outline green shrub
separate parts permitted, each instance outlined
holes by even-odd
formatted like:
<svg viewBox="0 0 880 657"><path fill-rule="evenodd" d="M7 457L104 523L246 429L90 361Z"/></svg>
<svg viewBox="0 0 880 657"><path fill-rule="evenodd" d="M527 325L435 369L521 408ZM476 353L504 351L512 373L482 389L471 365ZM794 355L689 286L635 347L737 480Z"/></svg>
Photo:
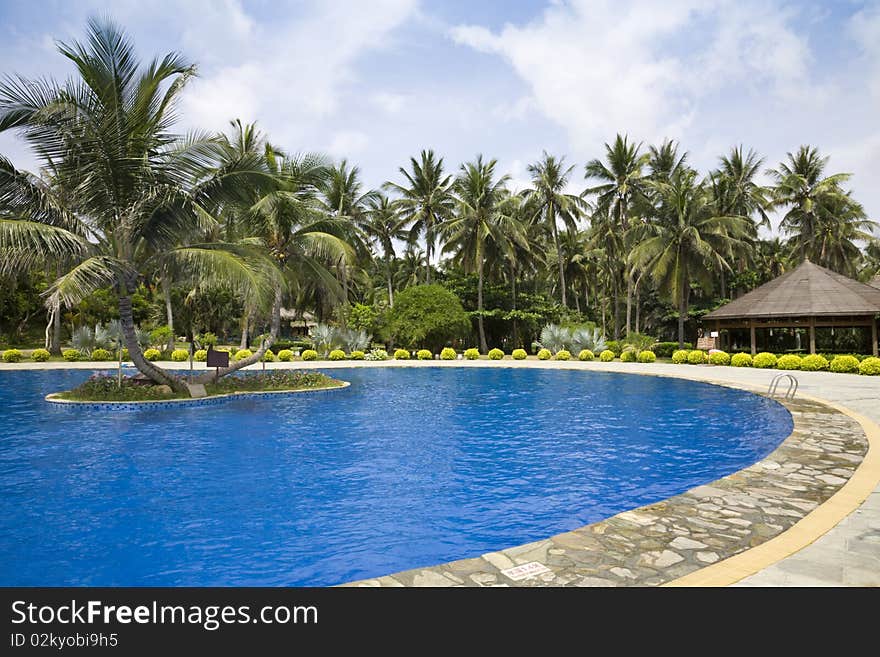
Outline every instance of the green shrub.
<svg viewBox="0 0 880 657"><path fill-rule="evenodd" d="M12 348L14 349L8 349L3 352L3 360L8 363L16 363L21 361L23 357L22 351Z"/></svg>
<svg viewBox="0 0 880 657"><path fill-rule="evenodd" d="M164 348L172 338L172 330L168 325L164 325L155 328L150 331L150 344L159 345Z"/></svg>
<svg viewBox="0 0 880 657"><path fill-rule="evenodd" d="M752 367L752 355L745 353L736 353L731 358L731 365L735 367Z"/></svg>
<svg viewBox="0 0 880 657"><path fill-rule="evenodd" d="M853 373L858 372L860 364L856 357L848 355L842 355L840 356L836 356L831 362L829 368L831 372L842 373Z"/></svg>
<svg viewBox="0 0 880 657"><path fill-rule="evenodd" d="M730 364L731 360L731 356L727 352L720 350L715 350L710 353L708 359L710 364L715 365L725 366Z"/></svg>
<svg viewBox="0 0 880 657"><path fill-rule="evenodd" d="M292 351L288 349L284 349L278 352L278 361L288 362L293 361L294 355Z"/></svg>
<svg viewBox="0 0 880 657"><path fill-rule="evenodd" d="M430 350L422 349L417 352L417 356L418 360L433 360L433 354Z"/></svg>
<svg viewBox="0 0 880 657"><path fill-rule="evenodd" d="M128 348L124 348L120 351L122 351L121 355L121 359L122 361L126 361L130 360L130 356Z"/></svg>
<svg viewBox="0 0 880 657"><path fill-rule="evenodd" d="M471 323L458 298L453 292L438 284L411 286L396 294L394 300L394 307L388 311L387 328L388 335L397 343L411 348L417 345L426 347L436 352L454 340L469 334L471 330Z"/></svg>
<svg viewBox="0 0 880 657"><path fill-rule="evenodd" d="M505 354L501 349L493 348L488 353L488 358L491 360L499 360L503 359Z"/></svg>
<svg viewBox="0 0 880 657"><path fill-rule="evenodd" d="M80 352L75 349L67 349L62 351L62 356L64 360L70 362L74 362L80 360Z"/></svg>
<svg viewBox="0 0 880 657"><path fill-rule="evenodd" d="M196 336L197 342L205 349L209 346L216 347L218 340L217 335L211 332L207 332Z"/></svg>
<svg viewBox="0 0 880 657"><path fill-rule="evenodd" d="M621 362L637 362L637 352L633 349L626 349L621 352L620 357Z"/></svg>
<svg viewBox="0 0 880 657"><path fill-rule="evenodd" d="M828 369L829 365L829 361L824 357L818 354L811 354L802 358L800 365L800 369L804 371L824 371Z"/></svg>
<svg viewBox="0 0 880 657"><path fill-rule="evenodd" d="M318 355L317 351L311 349L307 349L302 352L301 357L303 361L315 361L318 359Z"/></svg>
<svg viewBox="0 0 880 657"><path fill-rule="evenodd" d="M518 360L523 360L527 358L527 352L523 349L514 349L511 355L513 359Z"/></svg>
<svg viewBox="0 0 880 657"><path fill-rule="evenodd" d="M699 350L693 350L688 353L687 362L690 364L704 364L707 359L707 355L705 351Z"/></svg>
<svg viewBox="0 0 880 657"><path fill-rule="evenodd" d="M555 360L566 361L571 360L571 353L567 350L564 349L557 352L555 356Z"/></svg>
<svg viewBox="0 0 880 657"><path fill-rule="evenodd" d="M45 362L49 360L50 356L50 352L48 350L40 348L42 349L35 349L31 354L31 359L36 362Z"/></svg>
<svg viewBox="0 0 880 657"><path fill-rule="evenodd" d="M599 357L601 362L608 362L613 361L615 357L613 351L606 349L601 352Z"/></svg>
<svg viewBox="0 0 880 657"><path fill-rule="evenodd" d="M330 361L336 361L345 360L346 356L344 351L340 349L335 349L330 351L328 356Z"/></svg>
<svg viewBox="0 0 880 657"><path fill-rule="evenodd" d="M146 350L143 354L145 359L149 361L155 361L159 359L162 355L159 349L151 348Z"/></svg>
<svg viewBox="0 0 880 657"><path fill-rule="evenodd" d="M97 348L92 351L90 355L90 359L94 361L108 361L113 360L114 356L111 352L105 349L101 348Z"/></svg>
<svg viewBox="0 0 880 657"><path fill-rule="evenodd" d="M777 358L774 354L767 352L761 352L754 356L752 360L752 365L756 368L766 369L775 367L777 362Z"/></svg>
<svg viewBox="0 0 880 657"><path fill-rule="evenodd" d="M264 362L274 362L278 359L271 349L267 349L264 353L261 360Z"/></svg>
<svg viewBox="0 0 880 657"><path fill-rule="evenodd" d="M776 368L783 370L799 370L801 366L801 357L795 354L789 354L781 356L777 361Z"/></svg>
<svg viewBox="0 0 880 657"><path fill-rule="evenodd" d="M638 355L638 362L643 363L652 363L656 361L656 355L653 351L649 350L641 350Z"/></svg>
<svg viewBox="0 0 880 657"><path fill-rule="evenodd" d="M242 349L237 351L234 355L234 360L238 361L253 356L253 352L249 349Z"/></svg>
<svg viewBox="0 0 880 657"><path fill-rule="evenodd" d="M404 360L409 359L410 355L409 351L402 349L397 349L394 353L394 358L397 360Z"/></svg>
<svg viewBox="0 0 880 657"><path fill-rule="evenodd" d="M193 356L193 360L197 362L206 362L207 358L207 349L200 349L195 351Z"/></svg>
<svg viewBox="0 0 880 657"><path fill-rule="evenodd" d="M582 361L592 361L595 357L592 351L588 349L582 349L578 355L578 359Z"/></svg>
<svg viewBox="0 0 880 657"><path fill-rule="evenodd" d="M678 342L657 342L650 349L659 357L668 358L672 356L673 352L679 349ZM684 343L683 350L689 350L693 348L692 343Z"/></svg>
<svg viewBox="0 0 880 657"><path fill-rule="evenodd" d="M353 360L365 360L365 352L361 350L354 350L349 354L349 358Z"/></svg>
<svg viewBox="0 0 880 657"><path fill-rule="evenodd" d="M454 348L447 347L441 350L440 357L443 360L455 360L457 357L457 353Z"/></svg>
<svg viewBox="0 0 880 657"><path fill-rule="evenodd" d="M549 360L552 356L552 352L548 349L544 348L544 349L539 350L537 356L539 360Z"/></svg>
<svg viewBox="0 0 880 657"><path fill-rule="evenodd" d="M189 355L187 350L181 349L175 349L171 354L171 360L177 362L183 362L188 360Z"/></svg>
<svg viewBox="0 0 880 657"><path fill-rule="evenodd" d="M880 358L874 357L869 357L860 362L859 373L863 375L875 376L880 374Z"/></svg>
<svg viewBox="0 0 880 657"><path fill-rule="evenodd" d="M386 350L380 348L376 348L371 350L369 354L365 355L365 360L376 361L383 361L388 360L389 356Z"/></svg>
<svg viewBox="0 0 880 657"><path fill-rule="evenodd" d="M480 354L478 349L474 348L470 348L464 351L464 358L470 360L474 360L479 358Z"/></svg>
<svg viewBox="0 0 880 657"><path fill-rule="evenodd" d="M673 352L671 357L674 364L682 364L687 362L690 351L685 349L681 349Z"/></svg>
<svg viewBox="0 0 880 657"><path fill-rule="evenodd" d="M612 351L615 357L619 357L621 355L623 347L619 341L612 341L606 341L606 349Z"/></svg>

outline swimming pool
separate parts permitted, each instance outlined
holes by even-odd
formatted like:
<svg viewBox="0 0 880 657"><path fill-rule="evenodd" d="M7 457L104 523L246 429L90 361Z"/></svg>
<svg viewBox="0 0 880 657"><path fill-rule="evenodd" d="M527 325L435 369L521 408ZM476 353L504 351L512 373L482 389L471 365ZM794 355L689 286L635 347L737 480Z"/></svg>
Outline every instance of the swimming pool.
<svg viewBox="0 0 880 657"><path fill-rule="evenodd" d="M747 466L769 454L792 431L791 415L779 404L745 392L677 379L568 370L493 368L375 368L327 370L331 375L352 382L349 388L324 392L239 399L208 407L122 412L57 407L42 400L45 393L70 388L89 376L89 371L0 372L0 585L286 586L335 584L476 555L553 535L684 491Z"/></svg>

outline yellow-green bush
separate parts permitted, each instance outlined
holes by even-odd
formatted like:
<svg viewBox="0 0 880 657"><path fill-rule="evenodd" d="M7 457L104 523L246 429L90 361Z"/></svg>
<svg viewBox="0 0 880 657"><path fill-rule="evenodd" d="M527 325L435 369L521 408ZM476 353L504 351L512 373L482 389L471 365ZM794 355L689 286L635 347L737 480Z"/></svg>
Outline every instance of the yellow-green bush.
<svg viewBox="0 0 880 657"><path fill-rule="evenodd" d="M48 350L40 348L42 349L35 349L31 354L31 359L36 362L45 362L49 360L50 356L50 352Z"/></svg>
<svg viewBox="0 0 880 657"><path fill-rule="evenodd" d="M457 353L454 348L446 347L441 350L440 357L443 360L455 360L457 357Z"/></svg>
<svg viewBox="0 0 880 657"><path fill-rule="evenodd" d="M499 360L503 359L505 354L502 350L497 348L492 348L488 353L488 358L491 360Z"/></svg>
<svg viewBox="0 0 880 657"><path fill-rule="evenodd" d="M720 350L715 350L709 354L708 360L710 364L715 365L725 366L730 364L731 360L731 356L727 352Z"/></svg>
<svg viewBox="0 0 880 657"><path fill-rule="evenodd" d="M752 355L745 353L736 353L731 358L731 365L735 367L752 367Z"/></svg>
<svg viewBox="0 0 880 657"><path fill-rule="evenodd" d="M193 357L194 361L199 362L205 362L207 359L207 350L203 349L199 349L194 352Z"/></svg>
<svg viewBox="0 0 880 657"><path fill-rule="evenodd" d="M707 359L707 353L701 350L693 350L688 353L687 362L690 364L694 364L696 365L705 363Z"/></svg>
<svg viewBox="0 0 880 657"><path fill-rule="evenodd" d="M293 351L288 349L284 349L278 352L278 361L288 362L292 361L294 357Z"/></svg>
<svg viewBox="0 0 880 657"><path fill-rule="evenodd" d="M591 350L587 349L582 349L578 355L578 359L582 361L591 361L595 358L594 354Z"/></svg>
<svg viewBox="0 0 880 657"><path fill-rule="evenodd" d="M869 357L860 362L859 373L863 375L875 376L880 374L880 358L874 357Z"/></svg>
<svg viewBox="0 0 880 657"><path fill-rule="evenodd" d="M74 362L80 360L80 352L75 349L67 349L62 351L62 356L64 360L70 362Z"/></svg>
<svg viewBox="0 0 880 657"><path fill-rule="evenodd" d="M417 356L418 360L433 360L433 354L430 350L422 349L417 352Z"/></svg>
<svg viewBox="0 0 880 657"><path fill-rule="evenodd" d="M21 351L17 349L12 348L4 351L2 355L4 361L8 363L16 363L22 361L23 355Z"/></svg>
<svg viewBox="0 0 880 657"><path fill-rule="evenodd" d="M555 356L555 360L566 361L571 360L571 353L567 350L564 349L557 352Z"/></svg>
<svg viewBox="0 0 880 657"><path fill-rule="evenodd" d="M397 349L394 353L394 358L398 360L405 360L410 358L410 352L404 349Z"/></svg>
<svg viewBox="0 0 880 657"><path fill-rule="evenodd" d="M795 354L787 354L780 357L777 361L776 368L783 370L799 370L801 365L801 357Z"/></svg>
<svg viewBox="0 0 880 657"><path fill-rule="evenodd" d="M653 351L649 350L641 350L638 355L638 361L641 363L652 363L656 361L656 355Z"/></svg>
<svg viewBox="0 0 880 657"><path fill-rule="evenodd" d="M174 349L171 354L171 360L176 362L180 362L187 361L189 356L188 351L183 349Z"/></svg>
<svg viewBox="0 0 880 657"><path fill-rule="evenodd" d="M465 350L463 355L465 359L472 360L478 359L480 356L479 350L475 348L470 348Z"/></svg>
<svg viewBox="0 0 880 657"><path fill-rule="evenodd" d="M253 352L249 349L242 349L237 351L234 355L234 360L237 361L253 356Z"/></svg>
<svg viewBox="0 0 880 657"><path fill-rule="evenodd" d="M130 360L130 356L128 348L123 348L122 351L121 356L121 360L126 361Z"/></svg>
<svg viewBox="0 0 880 657"><path fill-rule="evenodd" d="M672 354L672 362L675 364L683 364L688 362L689 350L683 349L679 350L675 350Z"/></svg>
<svg viewBox="0 0 880 657"><path fill-rule="evenodd" d="M620 355L620 360L623 362L637 362L637 353L634 349L628 348L622 351Z"/></svg>
<svg viewBox="0 0 880 657"><path fill-rule="evenodd" d="M353 360L365 360L365 352L361 350L354 350L349 354L349 358Z"/></svg>
<svg viewBox="0 0 880 657"><path fill-rule="evenodd" d="M114 359L113 354L108 350L101 348L96 348L91 352L90 356L90 360L95 361L109 361Z"/></svg>
<svg viewBox="0 0 880 657"><path fill-rule="evenodd" d="M274 362L278 359L271 349L267 349L264 353L261 360L264 362Z"/></svg>
<svg viewBox="0 0 880 657"><path fill-rule="evenodd" d="M552 352L548 349L543 348L538 352L537 356L539 360L549 360L552 356Z"/></svg>
<svg viewBox="0 0 880 657"><path fill-rule="evenodd" d="M518 360L523 360L527 358L527 352L523 349L519 348L513 350L511 355L513 359Z"/></svg>
<svg viewBox="0 0 880 657"><path fill-rule="evenodd" d="M753 367L763 369L774 368L777 363L777 358L774 354L767 352L761 352L754 356L752 360Z"/></svg>
<svg viewBox="0 0 880 657"><path fill-rule="evenodd" d="M817 354L813 354L805 356L801 359L800 368L803 371L824 371L828 369L829 365L829 361L824 356Z"/></svg>
<svg viewBox="0 0 880 657"><path fill-rule="evenodd" d="M338 361L345 360L346 356L344 351L339 349L335 349L330 351L329 356L330 361Z"/></svg>
<svg viewBox="0 0 880 657"><path fill-rule="evenodd" d="M311 349L307 349L302 352L301 357L303 361L315 361L318 359L318 355L317 351Z"/></svg>
<svg viewBox="0 0 880 657"><path fill-rule="evenodd" d="M151 348L146 350L143 354L145 359L149 361L155 361L159 359L162 355L159 349Z"/></svg>
<svg viewBox="0 0 880 657"><path fill-rule="evenodd" d="M609 362L614 360L615 356L613 351L606 349L600 353L599 358L601 362Z"/></svg>
<svg viewBox="0 0 880 657"><path fill-rule="evenodd" d="M856 357L849 355L841 355L835 357L831 362L829 367L830 371L838 373L854 373L859 371L860 363Z"/></svg>

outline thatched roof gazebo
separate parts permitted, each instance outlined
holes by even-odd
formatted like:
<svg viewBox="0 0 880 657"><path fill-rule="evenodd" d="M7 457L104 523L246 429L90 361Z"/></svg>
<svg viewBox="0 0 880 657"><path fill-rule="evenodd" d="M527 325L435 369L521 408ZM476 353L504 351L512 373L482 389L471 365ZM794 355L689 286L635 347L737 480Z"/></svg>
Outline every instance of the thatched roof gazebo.
<svg viewBox="0 0 880 657"><path fill-rule="evenodd" d="M756 354L759 331L778 329L803 329L809 334L809 353L816 353L816 328L861 328L869 334L872 354L878 356L878 316L880 312L880 289L854 280L805 260L801 265L704 316L703 323L710 330L718 332L722 346L730 346L732 333L748 330L751 353Z"/></svg>

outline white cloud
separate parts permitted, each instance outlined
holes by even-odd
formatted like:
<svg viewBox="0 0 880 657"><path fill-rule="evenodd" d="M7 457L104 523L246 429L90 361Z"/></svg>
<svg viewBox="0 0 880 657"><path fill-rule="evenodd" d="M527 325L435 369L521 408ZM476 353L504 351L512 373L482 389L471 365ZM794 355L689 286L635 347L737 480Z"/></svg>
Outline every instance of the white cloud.
<svg viewBox="0 0 880 657"><path fill-rule="evenodd" d="M379 92L370 96L371 103L382 111L388 114L398 114L403 111L407 102L407 96L400 94L385 92Z"/></svg>
<svg viewBox="0 0 880 657"><path fill-rule="evenodd" d="M330 142L326 147L327 152L336 157L341 158L350 158L358 155L364 151L370 142L368 135L358 131L341 131L334 134Z"/></svg>

